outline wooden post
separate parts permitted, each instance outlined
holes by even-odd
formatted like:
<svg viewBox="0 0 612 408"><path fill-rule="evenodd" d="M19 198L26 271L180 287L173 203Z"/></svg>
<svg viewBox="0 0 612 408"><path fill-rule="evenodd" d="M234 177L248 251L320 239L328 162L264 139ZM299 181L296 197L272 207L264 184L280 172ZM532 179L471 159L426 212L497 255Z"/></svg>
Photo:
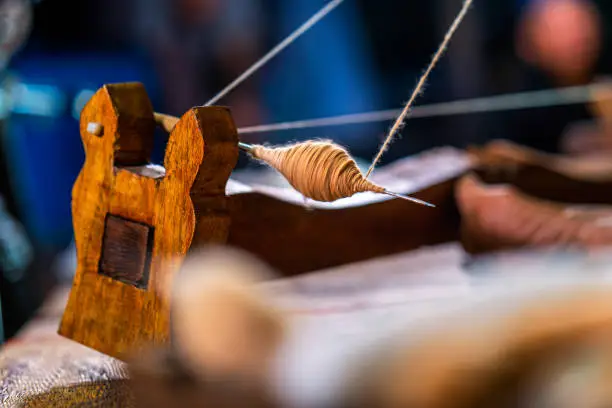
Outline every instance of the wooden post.
<svg viewBox="0 0 612 408"><path fill-rule="evenodd" d="M236 129L228 109L221 107L203 107L191 109L183 116L169 136L163 167L149 164L153 144L154 120L153 109L143 86L138 83L105 85L92 98L82 111L80 129L87 158L73 188L72 211L77 257L77 270L67 306L59 330L60 334L106 354L119 358L148 345L166 343L169 339L169 305L159 293L170 284L182 260L191 248L210 243L225 243L229 232L229 218L224 188L238 157L238 141Z"/></svg>

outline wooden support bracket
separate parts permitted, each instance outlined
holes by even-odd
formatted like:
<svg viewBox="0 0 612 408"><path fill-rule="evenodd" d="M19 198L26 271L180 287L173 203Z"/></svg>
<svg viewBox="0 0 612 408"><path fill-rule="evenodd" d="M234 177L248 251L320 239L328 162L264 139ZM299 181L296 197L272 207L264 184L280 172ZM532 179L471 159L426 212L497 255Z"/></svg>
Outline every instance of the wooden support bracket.
<svg viewBox="0 0 612 408"><path fill-rule="evenodd" d="M237 132L229 110L222 107L200 107L191 109L185 114L169 136L163 167L152 166L150 162L155 125L152 105L141 83L104 85L81 111L80 130L86 154L85 162L73 189L72 210L77 256L77 270L67 306L59 330L60 334L106 354L120 358L146 344L163 344L169 340L169 306L160 295L160 288L170 282L188 251L201 245L226 242L228 236L230 220L227 209L226 184L238 158L238 141Z"/></svg>

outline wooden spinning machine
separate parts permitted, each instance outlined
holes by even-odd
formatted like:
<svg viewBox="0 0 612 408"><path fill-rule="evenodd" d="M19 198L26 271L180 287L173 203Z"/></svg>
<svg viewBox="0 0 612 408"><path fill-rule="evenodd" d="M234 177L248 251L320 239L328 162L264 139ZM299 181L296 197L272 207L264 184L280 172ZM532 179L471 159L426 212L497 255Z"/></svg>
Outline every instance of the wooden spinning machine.
<svg viewBox="0 0 612 408"><path fill-rule="evenodd" d="M163 345L170 341L171 306L159 292L170 286L184 258L194 251L211 244L231 245L252 253L286 276L293 275L460 239L459 218L454 196L455 181L466 172L475 169L491 179L490 169L510 161L515 171L503 173L501 178L544 198L584 197L579 191L590 190L590 200L612 203L612 179L592 181L561 174L540 158L523 162L479 151L477 160L443 177L433 178L416 189L415 198L392 192L367 180L344 150L332 144L325 144L330 160L315 159L296 169L295 150L312 145L305 144L279 149L241 144L230 109L213 104L339 4L337 0L329 4L204 107L191 108L180 119L156 113L143 86L138 83L108 84L99 89L83 109L80 120L80 131L87 157L73 190L72 212L77 256L77 271L59 331L64 336L119 359L145 345ZM319 201L334 201L363 191L395 196L383 200L372 197L353 205L314 209L299 203L282 200L262 191L237 189L228 183L241 149L277 168L301 194ZM163 166L150 164L155 126L167 129L169 136ZM418 88L406 108L399 112L382 112L367 116L372 120L398 119L389 136L393 137L410 111ZM424 82L470 5L468 0L420 85ZM342 176L350 187L327 191ZM435 205L435 209L408 203L404 199ZM559 197L554 182L564 184L564 197ZM326 119L307 124L300 122L298 127L326 124ZM453 114L453 106L438 106L443 111ZM323 174L318 180L308 179L309 173ZM287 124L280 124L267 130L282 130ZM354 117L344 122L360 122L364 118ZM338 160L343 164L342 171L337 169ZM419 234L405 234L411 230Z"/></svg>
<svg viewBox="0 0 612 408"><path fill-rule="evenodd" d="M170 308L156 295L160 287L169 283L184 257L192 250L211 244L229 244L255 253L289 275L416 247L417 243L410 240L389 247L390 239L383 239L383 235L392 237L411 226L431 224L434 216L441 225L448 221L420 206L407 213L407 217L396 217L399 208L407 205L403 199L378 204L390 210L380 211L375 205L343 210L315 210L277 200L259 193L226 195L227 182L238 158L239 146L237 132L229 110L221 107L203 107L190 109L175 125L169 136L163 167L151 165L150 160L156 123L152 107L142 84L107 84L95 94L83 110L81 117L81 133L86 153L86 161L73 189L73 214L78 266L73 288L60 329L61 334L115 357L147 342L160 343L168 341ZM377 229L380 233L358 242L351 238ZM431 244L448 238L442 229L432 237ZM351 220L356 221L353 228L344 228ZM323 235L319 232L331 227L331 233ZM442 204L442 211L450 211ZM436 197L433 190L428 196Z"/></svg>

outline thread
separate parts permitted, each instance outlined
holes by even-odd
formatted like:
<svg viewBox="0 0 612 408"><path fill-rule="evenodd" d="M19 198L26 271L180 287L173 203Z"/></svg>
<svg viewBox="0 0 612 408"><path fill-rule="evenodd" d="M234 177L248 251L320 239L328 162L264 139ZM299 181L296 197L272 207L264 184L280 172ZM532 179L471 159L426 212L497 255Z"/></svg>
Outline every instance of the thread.
<svg viewBox="0 0 612 408"><path fill-rule="evenodd" d="M483 113L559 106L586 103L603 99L593 93L609 88L610 84L591 84L589 85L505 94L483 97L457 100L418 106L414 107L411 112L411 118L427 118L476 113ZM393 120L401 113L401 109L382 110L294 121L274 123L244 127L238 129L238 134L254 134L323 127L382 122Z"/></svg>
<svg viewBox="0 0 612 408"><path fill-rule="evenodd" d="M333 0L327 4L297 29L255 63L225 88L207 102L205 106L210 106L218 101L247 79L255 73L259 69L269 62L273 58L301 36L332 11L341 4L345 0Z"/></svg>
<svg viewBox="0 0 612 408"><path fill-rule="evenodd" d="M457 29L467 13L472 3L472 0L465 0L461 10L446 34L443 41L434 56L425 72L421 77L408 102L392 127L387 137L373 161L366 174L366 178L368 178L386 150L396 134L403 125L406 118L409 113L416 98L422 91L427 79L432 71L439 61L444 52Z"/></svg>
<svg viewBox="0 0 612 408"><path fill-rule="evenodd" d="M387 190L367 180L363 175L355 162L345 149L329 141L308 141L303 143L277 148L270 148L263 146L252 146L251 155L279 171L295 189L307 197L317 201L330 202L349 197L359 192L371 192L385 194Z"/></svg>
<svg viewBox="0 0 612 408"><path fill-rule="evenodd" d="M609 90L611 84L591 84L585 85L505 94L483 97L464 99L418 106L414 107L411 112L411 118L429 118L456 115L505 111L570 105L610 99L604 96L599 96L598 93ZM277 123L249 126L237 129L238 134L254 134L323 127L381 122L393 120L401 113L401 109L388 109L375 111ZM178 117L160 113L155 113L155 121L165 130L170 133L178 121Z"/></svg>

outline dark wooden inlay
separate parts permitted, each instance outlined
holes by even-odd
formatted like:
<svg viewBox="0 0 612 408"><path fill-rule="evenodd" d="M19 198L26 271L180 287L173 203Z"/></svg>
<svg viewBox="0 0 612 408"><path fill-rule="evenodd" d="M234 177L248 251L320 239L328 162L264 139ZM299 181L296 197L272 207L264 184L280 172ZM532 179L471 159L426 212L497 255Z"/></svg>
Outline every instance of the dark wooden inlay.
<svg viewBox="0 0 612 408"><path fill-rule="evenodd" d="M142 289L146 289L148 285L151 253L153 241L153 227L109 214L106 218L99 269L99 273Z"/></svg>

